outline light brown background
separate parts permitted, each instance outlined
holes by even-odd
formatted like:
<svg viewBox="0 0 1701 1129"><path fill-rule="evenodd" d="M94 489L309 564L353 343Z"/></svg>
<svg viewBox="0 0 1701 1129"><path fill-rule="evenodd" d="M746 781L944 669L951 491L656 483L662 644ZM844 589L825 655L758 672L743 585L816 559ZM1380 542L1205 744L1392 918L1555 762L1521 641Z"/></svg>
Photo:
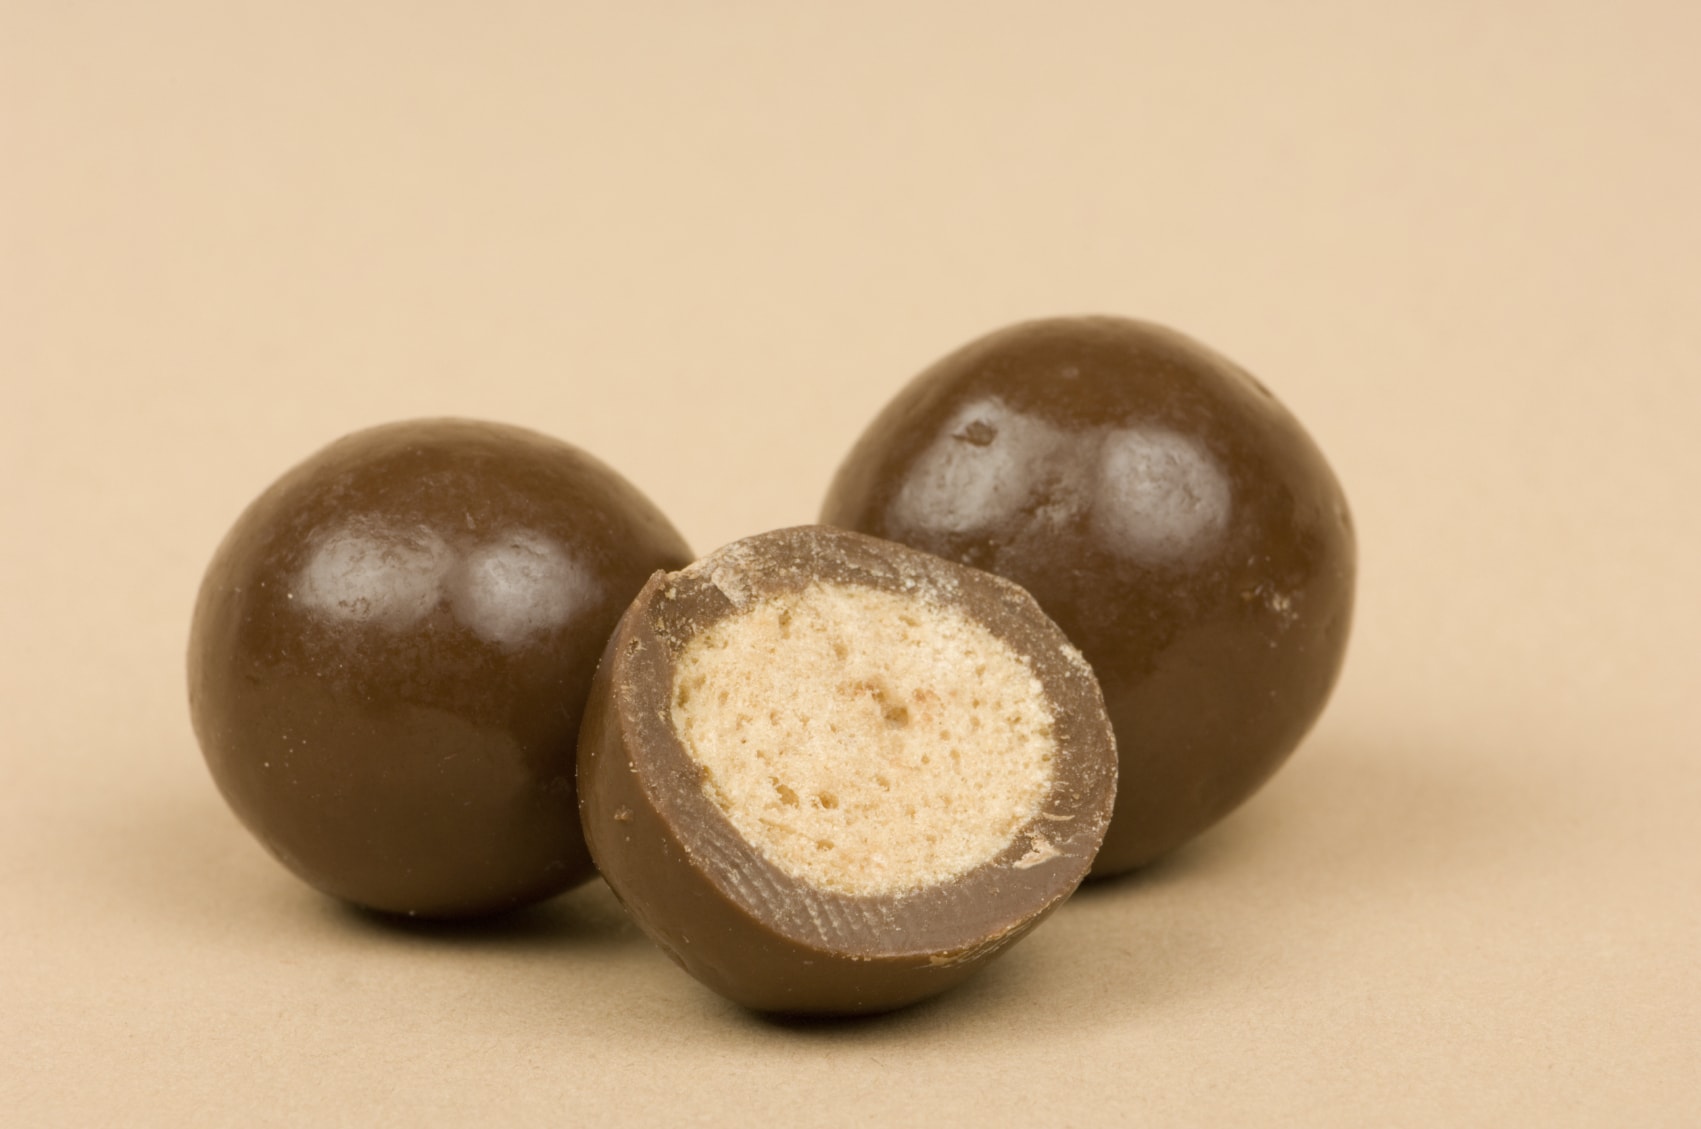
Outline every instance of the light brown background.
<svg viewBox="0 0 1701 1129"><path fill-rule="evenodd" d="M4 715L0 772L0 1119L9 1124L906 1124L1695 1125L1701 1117L1701 543L1696 496L1701 480L1701 10L1689 3L1095 4L81 3L0 2L0 430ZM592 449L648 490L699 548L812 517L834 465L863 424L909 374L970 337L1020 317L1092 310L1173 323L1249 365L1309 424L1348 487L1362 535L1361 613L1347 671L1327 717L1277 781L1224 826L1145 878L1090 889L985 976L957 994L879 1022L785 1027L740 1014L695 985L625 924L601 885L499 927L437 932L384 929L335 907L288 878L239 830L207 780L186 721L181 656L199 570L239 508L285 467L346 430L407 415L464 414L528 424Z"/></svg>

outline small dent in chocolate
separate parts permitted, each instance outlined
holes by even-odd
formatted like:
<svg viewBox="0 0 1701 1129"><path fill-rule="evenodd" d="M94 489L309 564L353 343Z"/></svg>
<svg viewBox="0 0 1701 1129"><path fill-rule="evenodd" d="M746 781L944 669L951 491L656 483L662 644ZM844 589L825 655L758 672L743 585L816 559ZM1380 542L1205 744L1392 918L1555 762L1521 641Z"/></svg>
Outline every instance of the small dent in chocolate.
<svg viewBox="0 0 1701 1129"><path fill-rule="evenodd" d="M1027 869L1052 859L1061 857L1061 852L1050 842L1040 836L1032 836L1030 842L1030 846L1026 853L1014 861L1011 865L1016 869Z"/></svg>

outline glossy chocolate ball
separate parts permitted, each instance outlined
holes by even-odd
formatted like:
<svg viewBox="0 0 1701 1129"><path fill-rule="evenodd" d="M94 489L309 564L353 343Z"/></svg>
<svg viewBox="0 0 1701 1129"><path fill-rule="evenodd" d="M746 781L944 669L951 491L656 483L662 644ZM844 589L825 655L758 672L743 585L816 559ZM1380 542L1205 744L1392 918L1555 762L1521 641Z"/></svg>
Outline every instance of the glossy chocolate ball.
<svg viewBox="0 0 1701 1129"><path fill-rule="evenodd" d="M599 655L621 614L654 570L679 568L692 558L687 545L655 506L610 468L566 443L520 428L460 420L426 420L381 426L340 439L288 472L247 508L219 547L202 584L191 630L188 665L191 718L214 780L240 819L286 867L327 894L376 910L443 918L486 914L541 900L593 874L577 815L574 759L580 719Z"/></svg>
<svg viewBox="0 0 1701 1129"><path fill-rule="evenodd" d="M1357 551L1347 504L1333 473L1298 421L1244 369L1178 333L1148 323L1112 318L1073 318L1023 323L989 335L944 358L905 387L862 435L830 486L821 521L900 542L997 573L1024 585L1095 667L1115 729L1121 763L1116 813L1092 873L1104 877L1144 865L1196 836L1242 803L1280 767L1321 712L1341 668L1350 627Z"/></svg>

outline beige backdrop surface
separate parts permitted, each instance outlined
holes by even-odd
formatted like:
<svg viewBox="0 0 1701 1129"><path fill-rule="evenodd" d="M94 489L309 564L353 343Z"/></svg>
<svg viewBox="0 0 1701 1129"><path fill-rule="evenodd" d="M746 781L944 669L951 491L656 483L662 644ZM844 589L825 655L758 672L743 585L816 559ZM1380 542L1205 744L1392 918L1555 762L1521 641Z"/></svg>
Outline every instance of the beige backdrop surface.
<svg viewBox="0 0 1701 1129"><path fill-rule="evenodd" d="M174 1124L1201 1125L1701 1124L1701 451L1701 8L1683 3L723 4L0 2L0 686L0 1121L10 1125ZM460 930L388 929L339 909L287 877L235 824L207 779L187 723L181 657L199 571L238 509L284 468L342 432L395 417L458 413L530 425L593 450L651 493L699 549L812 517L834 465L867 419L911 373L968 338L1020 317L1095 310L1174 324L1244 362L1307 422L1346 483L1363 539L1360 615L1347 671L1327 716L1276 782L1219 829L1149 875L1090 889L967 989L888 1019L785 1026L742 1015L690 981L626 923L601 884L503 924Z"/></svg>

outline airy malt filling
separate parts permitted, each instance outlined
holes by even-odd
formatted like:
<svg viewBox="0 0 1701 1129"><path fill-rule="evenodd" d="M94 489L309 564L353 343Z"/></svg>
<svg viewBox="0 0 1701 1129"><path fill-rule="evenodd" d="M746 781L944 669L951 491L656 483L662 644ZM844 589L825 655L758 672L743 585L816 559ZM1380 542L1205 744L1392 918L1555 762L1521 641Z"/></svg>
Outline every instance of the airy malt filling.
<svg viewBox="0 0 1701 1129"><path fill-rule="evenodd" d="M704 791L738 831L783 873L821 889L852 895L892 895L945 882L995 858L1039 812L1054 779L1054 719L1041 683L1016 651L962 611L917 595L902 595L859 585L817 582L798 592L764 596L692 638L679 656L671 692L671 722L688 754L702 767Z"/></svg>

